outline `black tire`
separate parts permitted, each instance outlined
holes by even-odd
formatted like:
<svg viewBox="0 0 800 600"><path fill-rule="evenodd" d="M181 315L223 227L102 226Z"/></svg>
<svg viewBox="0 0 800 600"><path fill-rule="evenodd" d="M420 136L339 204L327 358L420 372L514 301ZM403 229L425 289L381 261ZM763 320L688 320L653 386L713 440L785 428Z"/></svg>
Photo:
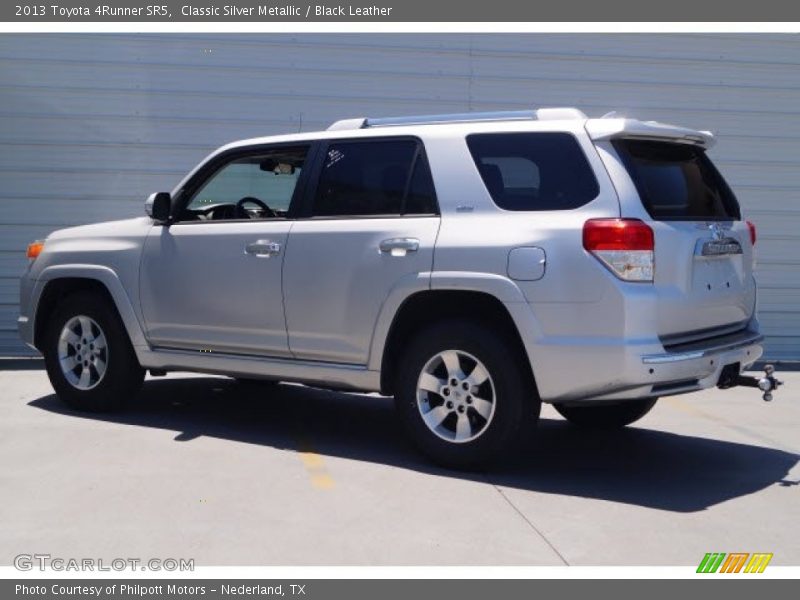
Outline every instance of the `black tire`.
<svg viewBox="0 0 800 600"><path fill-rule="evenodd" d="M482 325L463 320L448 320L421 330L408 344L401 359L395 389L395 404L402 423L416 447L436 463L446 467L458 469L474 469L487 466L515 448L525 427L535 425L539 415L540 404L529 369L524 363L524 357L514 340ZM494 386L493 402L494 407L491 419L482 421L484 429L474 440L459 442L449 441L440 437L426 425L417 401L417 383L424 368L438 353L452 350L467 353L481 362L489 373ZM466 406L467 413L473 424L476 415ZM445 403L445 396L437 395L438 402Z"/></svg>
<svg viewBox="0 0 800 600"><path fill-rule="evenodd" d="M47 373L58 396L70 407L81 411L100 412L119 410L139 392L146 372L139 364L125 328L114 306L103 296L90 292L77 292L64 299L49 320L45 333L43 351ZM59 338L64 327L72 318L79 316L89 317L100 327L106 339L107 353L106 371L92 389L79 389L68 381L61 367L58 354Z"/></svg>
<svg viewBox="0 0 800 600"><path fill-rule="evenodd" d="M596 429L612 429L624 427L637 421L646 415L656 404L657 398L625 401L614 404L606 404L579 406L554 405L555 410L571 423L582 427Z"/></svg>

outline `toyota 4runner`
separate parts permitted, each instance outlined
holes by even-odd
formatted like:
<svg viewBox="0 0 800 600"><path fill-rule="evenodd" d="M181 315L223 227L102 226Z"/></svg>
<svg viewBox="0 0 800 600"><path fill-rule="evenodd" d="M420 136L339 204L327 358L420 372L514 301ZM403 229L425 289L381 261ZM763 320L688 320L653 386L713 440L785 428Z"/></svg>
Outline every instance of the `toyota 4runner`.
<svg viewBox="0 0 800 600"><path fill-rule="evenodd" d="M259 138L229 144L212 153L169 193L155 193L147 200L145 217L60 230L29 247L30 264L21 281L21 338L43 353L51 383L65 403L82 410L118 409L137 394L146 372L190 371L394 395L398 417L418 447L438 463L469 468L497 457L538 417L541 402L551 403L568 421L585 426L625 426L644 416L660 397L743 383L742 371L762 355L753 273L754 225L742 219L736 197L705 153L714 141L711 133L617 117L590 119L574 108L511 112L347 120L334 123L327 131ZM770 373L758 383L767 396L775 383Z"/></svg>

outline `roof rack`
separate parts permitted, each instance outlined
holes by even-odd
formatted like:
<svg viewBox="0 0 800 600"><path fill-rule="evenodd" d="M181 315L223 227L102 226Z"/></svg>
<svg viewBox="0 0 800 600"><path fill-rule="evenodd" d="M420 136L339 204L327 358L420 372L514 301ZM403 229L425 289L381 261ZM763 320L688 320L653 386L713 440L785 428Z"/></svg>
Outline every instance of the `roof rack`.
<svg viewBox="0 0 800 600"><path fill-rule="evenodd" d="M469 122L480 122L526 120L587 119L587 116L577 108L541 108L532 110L510 111L478 112L409 116L377 118L358 118L341 120L333 123L327 130L346 130L407 125L438 124Z"/></svg>

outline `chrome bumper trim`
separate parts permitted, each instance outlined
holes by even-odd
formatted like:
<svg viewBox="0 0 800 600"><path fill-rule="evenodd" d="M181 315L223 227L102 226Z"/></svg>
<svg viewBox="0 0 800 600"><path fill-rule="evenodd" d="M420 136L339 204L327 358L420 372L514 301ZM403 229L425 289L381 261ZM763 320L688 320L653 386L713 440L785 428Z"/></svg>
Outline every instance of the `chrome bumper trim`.
<svg viewBox="0 0 800 600"><path fill-rule="evenodd" d="M704 349L684 352L671 353L648 355L642 357L643 364L659 364L679 362L697 359L723 352L734 350L756 344L761 343L764 339L763 335L757 334L744 340L740 340Z"/></svg>

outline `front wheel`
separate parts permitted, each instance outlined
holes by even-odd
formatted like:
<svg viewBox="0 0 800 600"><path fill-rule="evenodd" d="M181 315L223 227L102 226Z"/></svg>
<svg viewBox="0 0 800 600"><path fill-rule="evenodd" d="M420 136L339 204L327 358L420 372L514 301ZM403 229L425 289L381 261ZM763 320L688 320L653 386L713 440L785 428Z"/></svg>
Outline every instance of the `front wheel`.
<svg viewBox="0 0 800 600"><path fill-rule="evenodd" d="M555 410L571 423L582 427L598 429L611 429L624 427L644 417L656 404L657 398L648 398L650 399L633 400L610 404L586 405L575 405L571 406L555 404Z"/></svg>
<svg viewBox="0 0 800 600"><path fill-rule="evenodd" d="M103 297L89 292L78 292L64 299L48 323L43 350L48 376L58 396L71 407L81 410L94 411L118 410L139 391L144 378L144 371L139 364L125 329L113 305Z"/></svg>
<svg viewBox="0 0 800 600"><path fill-rule="evenodd" d="M491 462L515 446L524 424L534 424L540 407L529 371L525 366L520 352L513 341L481 325L454 319L425 329L415 336L406 349L399 370L395 400L400 417L413 442L422 452L441 465L461 469L477 468Z"/></svg>

